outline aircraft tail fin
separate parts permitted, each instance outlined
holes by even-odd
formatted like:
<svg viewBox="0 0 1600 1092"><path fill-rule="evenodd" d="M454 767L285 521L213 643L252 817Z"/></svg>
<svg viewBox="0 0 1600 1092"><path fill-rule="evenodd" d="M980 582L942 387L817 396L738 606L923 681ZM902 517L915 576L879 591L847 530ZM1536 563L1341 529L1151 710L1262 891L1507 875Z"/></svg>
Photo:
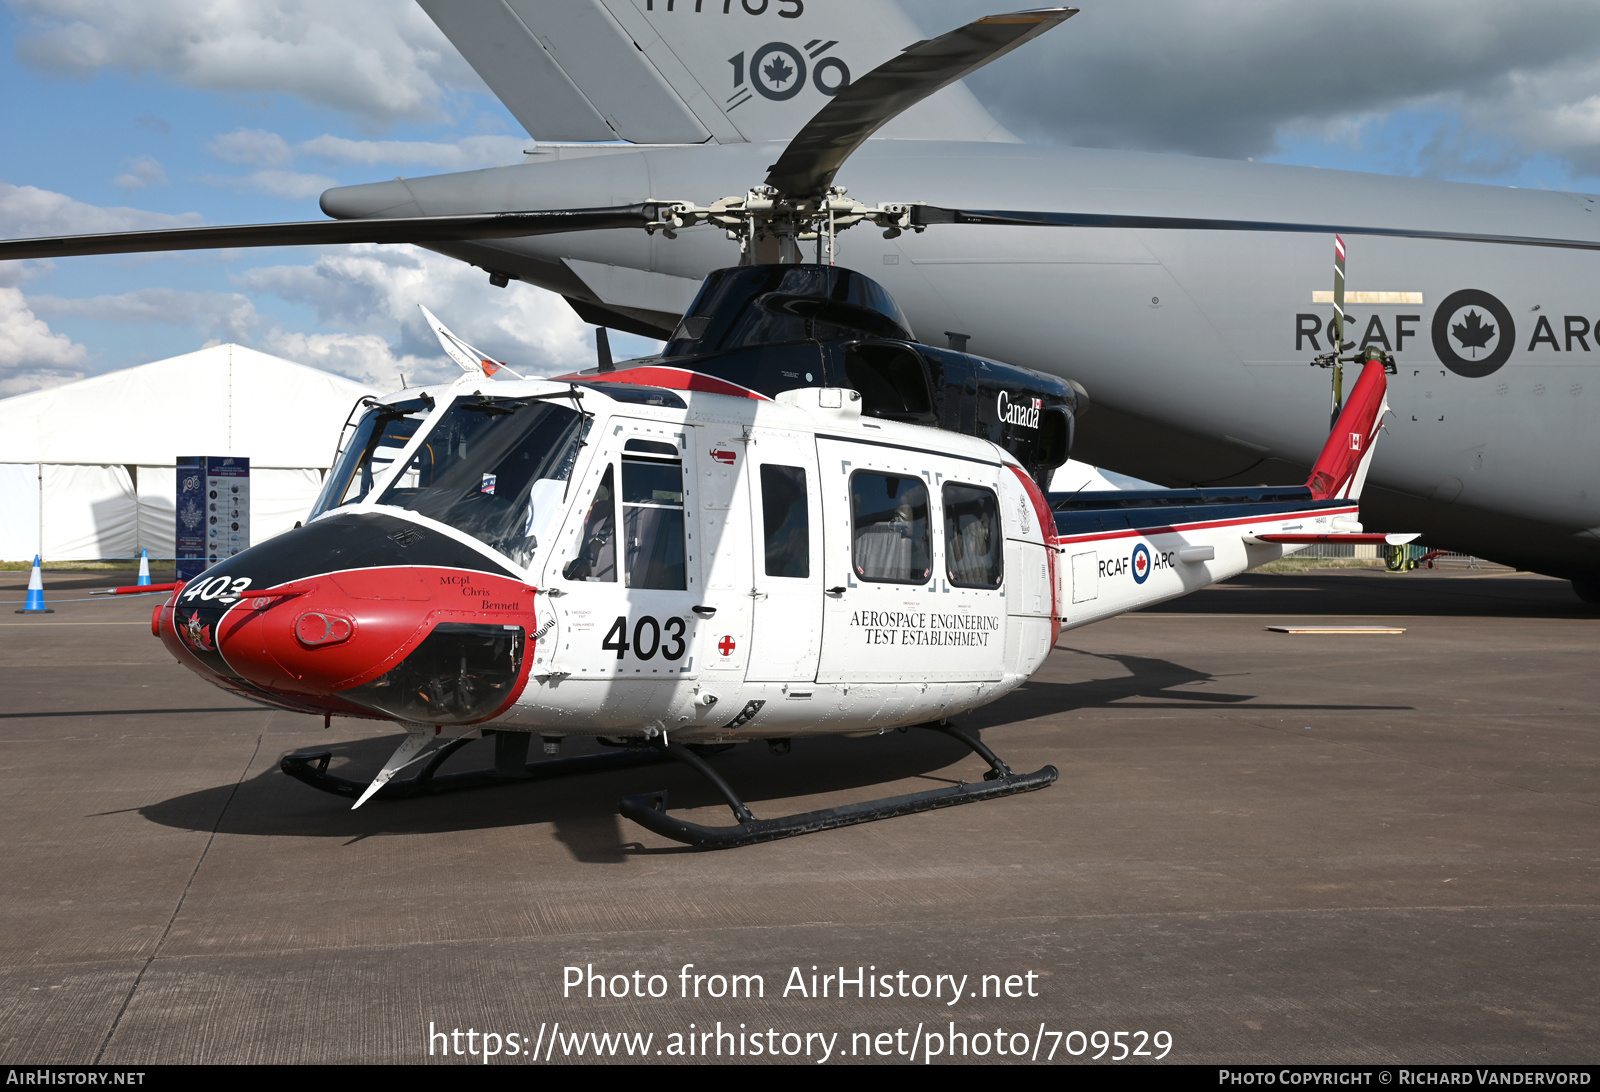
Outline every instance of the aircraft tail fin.
<svg viewBox="0 0 1600 1092"><path fill-rule="evenodd" d="M1314 466L1306 485L1317 499L1358 499L1368 472L1383 417L1389 410L1385 364L1379 360L1367 360Z"/></svg>
<svg viewBox="0 0 1600 1092"><path fill-rule="evenodd" d="M789 139L842 86L924 37L894 0L544 0L417 0L420 5L530 134L541 141L624 141L649 144L733 143ZM882 137L1015 141L960 83L938 93L884 127Z"/></svg>

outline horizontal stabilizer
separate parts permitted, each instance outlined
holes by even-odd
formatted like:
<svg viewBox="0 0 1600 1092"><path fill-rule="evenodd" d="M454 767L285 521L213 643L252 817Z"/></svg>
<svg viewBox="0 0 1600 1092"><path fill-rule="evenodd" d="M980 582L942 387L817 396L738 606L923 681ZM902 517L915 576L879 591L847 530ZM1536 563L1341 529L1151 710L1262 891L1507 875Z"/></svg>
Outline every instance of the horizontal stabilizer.
<svg viewBox="0 0 1600 1092"><path fill-rule="evenodd" d="M1420 537L1419 533L1335 533L1331 534L1265 534L1250 536L1254 541L1287 545L1308 545L1325 544L1348 545L1402 545L1410 543Z"/></svg>

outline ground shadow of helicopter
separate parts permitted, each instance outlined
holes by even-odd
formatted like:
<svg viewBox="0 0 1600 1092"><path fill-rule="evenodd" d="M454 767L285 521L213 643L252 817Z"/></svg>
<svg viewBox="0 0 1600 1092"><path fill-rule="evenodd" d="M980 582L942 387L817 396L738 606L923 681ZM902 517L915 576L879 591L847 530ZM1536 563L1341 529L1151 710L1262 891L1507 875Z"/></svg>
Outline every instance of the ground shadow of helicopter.
<svg viewBox="0 0 1600 1092"><path fill-rule="evenodd" d="M1035 677L1001 701L968 714L962 721L968 728L982 730L1002 724L1073 711L1110 708L1129 709L1198 710L1239 705L1253 710L1336 711L1381 711L1413 708L1408 706L1337 703L1262 703L1255 700L1258 695L1217 691L1202 691L1176 688L1212 683L1224 678L1176 662L1155 657L1093 652L1058 645L1055 654L1068 653L1118 663L1129 673L1125 676L1068 683L1045 681Z"/></svg>
<svg viewBox="0 0 1600 1092"><path fill-rule="evenodd" d="M333 810L280 773L274 760L249 779L180 795L138 809L143 818L172 828L246 836L340 838L351 844L371 837L435 833L548 824L576 861L614 864L635 853L688 852L691 846L649 851L630 836L615 808L618 797L665 788L683 810L724 805L715 790L682 766L672 763L542 782L536 786L508 781L502 790L385 801L381 807ZM765 747L742 747L713 758L720 773L741 779L742 794L752 803L839 792L914 778L940 785L980 779L983 766L962 743L934 732L892 732L862 741L828 737L800 741L788 755L774 755ZM368 768L394 748L394 738L383 736L330 745L334 764ZM606 749L576 736L563 747L574 755L602 752ZM483 754L463 754L451 760L466 768L483 761ZM463 750L489 752L493 743L478 741Z"/></svg>
<svg viewBox="0 0 1600 1092"><path fill-rule="evenodd" d="M527 785L509 782L501 791L389 801L380 808L329 811L320 800L308 798L271 763L240 785L220 785L139 808L141 816L162 825L191 830L250 836L343 838L348 844L374 837L547 824L576 861L595 864L616 863L638 854L693 852L690 847L648 848L630 838L613 803L620 796L664 786L684 810L723 805L715 790L676 763ZM777 801L843 791L914 778L940 783L981 776L981 763L959 742L932 732L896 732L861 741L827 737L805 740L788 755L774 755L765 748L742 747L714 758L720 773L740 780L747 801ZM1177 689L1216 681L1221 677L1157 657L1094 653L1062 646L1056 651L1116 662L1129 673L1123 677L1063 683L1034 680L997 702L960 718L964 728L981 731L1062 712L1104 708L1210 709L1254 703L1255 694ZM374 737L331 745L334 765L369 766L393 748L392 737ZM1251 709L1323 711L1395 710L1409 706L1296 703L1247 705ZM565 744L574 754L604 751L592 742L574 737ZM458 760L466 767L483 756L465 755Z"/></svg>
<svg viewBox="0 0 1600 1092"><path fill-rule="evenodd" d="M1594 618L1595 608L1577 599L1568 583L1501 570L1475 574L1469 579L1441 579L1436 576L1346 572L1244 573L1218 585L1145 609L1152 613L1185 614L1277 615L1282 617L1377 616L1539 618Z"/></svg>

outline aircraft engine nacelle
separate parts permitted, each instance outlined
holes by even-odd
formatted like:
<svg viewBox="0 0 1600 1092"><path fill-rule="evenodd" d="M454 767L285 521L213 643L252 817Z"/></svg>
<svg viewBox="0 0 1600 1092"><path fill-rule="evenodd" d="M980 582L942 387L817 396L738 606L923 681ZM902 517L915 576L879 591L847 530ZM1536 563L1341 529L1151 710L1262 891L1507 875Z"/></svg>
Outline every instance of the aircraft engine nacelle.
<svg viewBox="0 0 1600 1092"><path fill-rule="evenodd" d="M1070 455L1075 419L1089 404L1082 387L1051 375L964 353L961 335L949 334L950 349L918 343L902 310L879 284L862 274L840 266L786 264L731 267L711 273L660 355L621 363L613 370L580 373L583 377L629 382L628 371L648 368L636 381L659 384L663 367L714 377L769 397L798 388L845 387L859 392L865 416L935 427L992 441L1013 455L1042 487Z"/></svg>

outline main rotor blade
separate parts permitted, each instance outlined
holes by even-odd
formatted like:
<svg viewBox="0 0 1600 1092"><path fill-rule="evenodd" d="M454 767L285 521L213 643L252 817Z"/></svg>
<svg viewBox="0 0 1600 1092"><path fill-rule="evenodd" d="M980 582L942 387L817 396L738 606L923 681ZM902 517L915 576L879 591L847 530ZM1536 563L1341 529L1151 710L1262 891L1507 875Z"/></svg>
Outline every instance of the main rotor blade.
<svg viewBox="0 0 1600 1092"><path fill-rule="evenodd" d="M917 43L843 88L796 135L770 170L766 183L786 195L805 197L823 194L844 161L880 127L916 103L1065 21L1079 11L1075 8L1062 7L985 17L934 39Z"/></svg>
<svg viewBox="0 0 1600 1092"><path fill-rule="evenodd" d="M912 225L959 224L1017 226L1205 230L1305 233L1379 236L1534 246L1600 251L1600 240L1587 240L1419 229L1167 216L1055 212L948 209L936 206L918 205L912 207Z"/></svg>
<svg viewBox="0 0 1600 1092"><path fill-rule="evenodd" d="M655 203L612 207L461 215L338 220L187 228L91 235L48 237L0 241L0 260L199 249L353 243L418 243L523 237L566 232L642 226L657 219Z"/></svg>

